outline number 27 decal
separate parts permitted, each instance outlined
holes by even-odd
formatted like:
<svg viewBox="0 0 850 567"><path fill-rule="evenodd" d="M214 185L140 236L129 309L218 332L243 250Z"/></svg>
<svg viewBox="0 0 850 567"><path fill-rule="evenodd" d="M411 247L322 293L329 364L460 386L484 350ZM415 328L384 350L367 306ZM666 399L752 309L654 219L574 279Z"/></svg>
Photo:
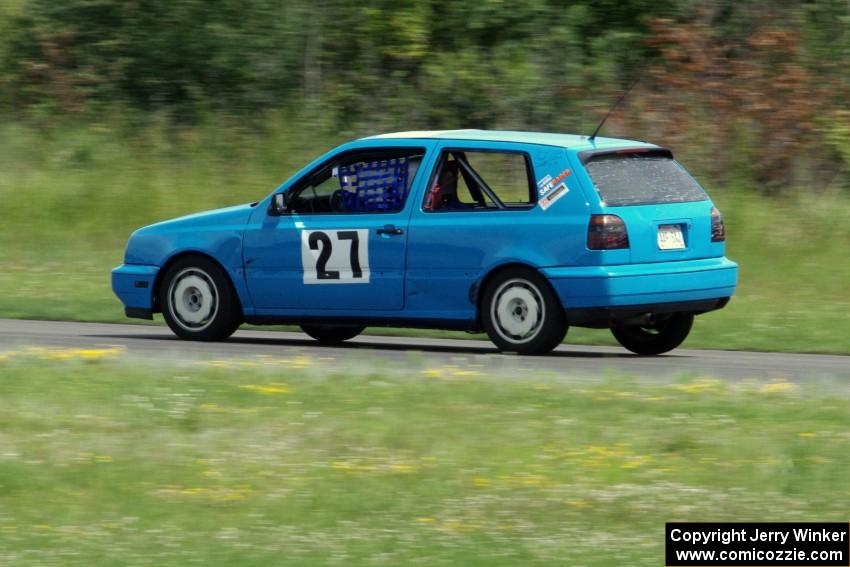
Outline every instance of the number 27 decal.
<svg viewBox="0 0 850 567"><path fill-rule="evenodd" d="M370 276L368 254L368 229L349 229L345 230L301 230L301 252L304 284L365 283L369 283Z"/></svg>

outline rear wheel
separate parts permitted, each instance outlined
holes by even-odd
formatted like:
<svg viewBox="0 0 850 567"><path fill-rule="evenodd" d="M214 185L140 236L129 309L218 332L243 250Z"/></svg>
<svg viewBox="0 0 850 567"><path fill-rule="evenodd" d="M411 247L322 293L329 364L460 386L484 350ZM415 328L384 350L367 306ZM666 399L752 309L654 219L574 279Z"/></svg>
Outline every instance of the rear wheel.
<svg viewBox="0 0 850 567"><path fill-rule="evenodd" d="M611 332L621 345L632 352L641 355L658 355L674 349L680 345L687 337L692 327L694 316L690 313L676 313L667 315L658 315L655 323L651 325L624 325L611 327Z"/></svg>
<svg viewBox="0 0 850 567"><path fill-rule="evenodd" d="M232 335L241 323L241 310L228 276L220 266L210 259L198 256L181 259L174 263L167 272L160 287L158 299L165 321L174 333L181 338L193 340L212 341L222 340Z"/></svg>
<svg viewBox="0 0 850 567"><path fill-rule="evenodd" d="M362 326L345 326L323 325L301 325L301 329L308 335L323 344L338 344L355 337L361 333L366 328Z"/></svg>
<svg viewBox="0 0 850 567"><path fill-rule="evenodd" d="M565 314L558 298L544 278L531 268L508 268L495 276L485 289L481 306L483 326L491 340L500 350L517 352L521 354L544 354L549 352L561 343L567 331Z"/></svg>

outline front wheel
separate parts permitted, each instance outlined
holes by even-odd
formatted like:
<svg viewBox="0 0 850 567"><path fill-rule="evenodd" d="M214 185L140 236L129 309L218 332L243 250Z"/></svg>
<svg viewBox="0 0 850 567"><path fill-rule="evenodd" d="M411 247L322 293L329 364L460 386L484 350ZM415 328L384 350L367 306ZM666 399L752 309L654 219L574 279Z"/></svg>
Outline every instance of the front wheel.
<svg viewBox="0 0 850 567"><path fill-rule="evenodd" d="M678 347L688 336L693 324L694 315L690 313L677 313L668 315L659 315L653 325L623 325L611 327L611 332L618 342L625 348L636 354L649 356L662 354Z"/></svg>
<svg viewBox="0 0 850 567"><path fill-rule="evenodd" d="M355 337L361 333L365 328L361 326L345 326L323 325L301 325L301 329L308 335L322 344L338 344Z"/></svg>
<svg viewBox="0 0 850 567"><path fill-rule="evenodd" d="M496 275L484 291L481 307L483 326L490 339L500 350L532 355L548 353L561 343L567 331L566 317L560 301L547 282L540 274L529 268L508 268Z"/></svg>
<svg viewBox="0 0 850 567"><path fill-rule="evenodd" d="M212 260L199 256L181 259L169 268L160 287L158 299L166 323L177 336L185 339L205 341L215 341L225 339L235 332L241 322L241 311L238 300L227 275L221 267Z"/></svg>

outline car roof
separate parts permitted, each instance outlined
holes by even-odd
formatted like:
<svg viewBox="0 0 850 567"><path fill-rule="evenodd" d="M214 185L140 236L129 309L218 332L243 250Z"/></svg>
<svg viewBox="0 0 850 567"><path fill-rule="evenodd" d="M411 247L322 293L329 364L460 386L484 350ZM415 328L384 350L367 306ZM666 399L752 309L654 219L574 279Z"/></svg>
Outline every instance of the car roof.
<svg viewBox="0 0 850 567"><path fill-rule="evenodd" d="M522 143L555 146L578 151L583 150L611 147L658 147L649 143L625 139L598 137L591 141L584 135L520 131L482 130L478 129L460 129L458 130L441 130L396 132L361 138L365 140L433 139L473 141Z"/></svg>

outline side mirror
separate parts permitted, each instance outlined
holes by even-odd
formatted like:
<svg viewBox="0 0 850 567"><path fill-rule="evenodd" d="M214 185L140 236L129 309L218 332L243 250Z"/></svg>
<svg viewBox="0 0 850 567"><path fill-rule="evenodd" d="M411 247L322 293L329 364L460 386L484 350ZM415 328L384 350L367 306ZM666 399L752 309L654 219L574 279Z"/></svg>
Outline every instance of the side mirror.
<svg viewBox="0 0 850 567"><path fill-rule="evenodd" d="M274 215L280 215L286 213L288 210L288 193L284 192L273 194L272 201L269 208L269 212Z"/></svg>

